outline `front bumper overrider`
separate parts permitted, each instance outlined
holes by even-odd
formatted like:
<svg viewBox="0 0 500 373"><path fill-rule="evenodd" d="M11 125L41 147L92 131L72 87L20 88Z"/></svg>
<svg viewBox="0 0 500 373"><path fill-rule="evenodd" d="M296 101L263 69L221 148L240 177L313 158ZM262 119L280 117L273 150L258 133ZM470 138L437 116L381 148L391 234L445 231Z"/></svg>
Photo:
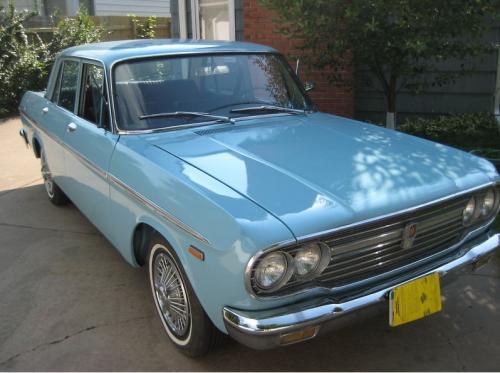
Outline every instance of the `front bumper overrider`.
<svg viewBox="0 0 500 373"><path fill-rule="evenodd" d="M348 319L363 310L377 308L373 306L382 304L387 301L389 292L399 285L436 272L440 275L442 282L447 283L458 275L472 271L489 260L493 254L500 246L500 234L487 233L463 245L465 250L460 250L461 256L452 258L448 262L435 264L435 268L426 267L417 272L392 281L382 288L378 287L368 294L359 295L337 301L327 296L268 310L249 311L239 310L228 307L223 308L223 315L226 328L231 337L243 344L256 349L269 349L275 347L303 341L328 332L340 325L340 319Z"/></svg>

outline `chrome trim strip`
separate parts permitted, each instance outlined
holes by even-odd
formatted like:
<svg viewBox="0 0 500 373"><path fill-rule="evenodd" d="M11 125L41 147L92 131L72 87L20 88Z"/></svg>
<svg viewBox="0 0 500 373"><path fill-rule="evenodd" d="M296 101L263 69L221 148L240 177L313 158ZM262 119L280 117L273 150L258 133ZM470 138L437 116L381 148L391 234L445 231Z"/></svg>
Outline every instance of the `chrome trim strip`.
<svg viewBox="0 0 500 373"><path fill-rule="evenodd" d="M177 130L193 128L204 127L209 125L218 124L219 120L213 120L209 121L193 123L187 123L180 125L168 127L164 127L151 129L137 130L120 130L117 132L121 135L134 135L149 134L163 132L169 132ZM221 124L232 124L227 122L226 122Z"/></svg>
<svg viewBox="0 0 500 373"><path fill-rule="evenodd" d="M490 182L449 195L426 203L391 213L354 223L324 231L308 235L301 236L297 238L298 242L306 241L314 239L319 239L337 232L341 230L355 228L361 225L373 223L408 213L414 213L424 208L464 195L488 187L496 187L500 185L500 180Z"/></svg>
<svg viewBox="0 0 500 373"><path fill-rule="evenodd" d="M446 263L437 264L438 268L426 268L423 273L410 275L410 277L402 281L387 284L381 289L376 290L372 293L344 300L338 303L328 296L298 303L283 306L277 309L248 311L234 309L230 307L223 307L223 317L226 329L231 336L240 342L248 346L261 349L270 348L280 345L280 335L312 326L320 326L320 330L340 317L369 307L386 300L389 292L396 287L432 273L439 273L442 278L452 274L458 274L466 270L473 270L475 263L484 258L490 257L500 246L500 233L487 237L483 242L471 244L466 253Z"/></svg>
<svg viewBox="0 0 500 373"><path fill-rule="evenodd" d="M91 171L95 173L98 176L107 181L107 172L102 169L89 160L78 152L71 148L65 144L62 145L72 154L86 167Z"/></svg>
<svg viewBox="0 0 500 373"><path fill-rule="evenodd" d="M185 129L206 127L210 125L216 125L220 126L227 125L231 125L231 123L226 122L222 123L218 123L214 120L215 121L211 121L192 123L188 123L180 125L168 127L159 128L155 129L135 130L119 130L118 133L120 135L136 135L149 134L161 132L168 132ZM250 120L258 118L268 118L273 117L284 116L297 115L293 114L284 112L279 113L265 114L260 116L254 115L235 118L230 119L235 123Z"/></svg>
<svg viewBox="0 0 500 373"><path fill-rule="evenodd" d="M252 268L257 259L270 252L287 247L292 247L312 240L324 238L326 235L330 235L342 230L356 228L363 225L373 223L391 218L395 218L400 215L411 213L415 213L420 210L472 192L490 187L500 187L500 180L483 184L439 199L397 212L339 227L321 233L300 237L295 241L290 241L289 244L283 243L276 244L259 251L250 258L245 269L244 280L246 289L252 298L261 301L273 300L286 298L316 291L327 293L334 291L345 291L351 288L359 286L386 276L390 276L416 266L437 256L442 255L457 248L471 238L487 228L495 220L496 214L490 219L480 226L469 232L458 242L447 249L434 254L402 267L350 284L339 287L330 288L321 286L317 286L296 291L288 294L272 296L273 295L259 296L254 292L251 283L251 276Z"/></svg>
<svg viewBox="0 0 500 373"><path fill-rule="evenodd" d="M50 133L46 130L38 125L24 110L20 109L20 115L26 119L30 126L42 132L48 137L50 138L57 143L61 145L63 145L60 139L59 139L52 134Z"/></svg>
<svg viewBox="0 0 500 373"><path fill-rule="evenodd" d="M37 124L31 119L27 113L21 110L21 114L29 121L32 126L42 132L47 136L64 148L73 155L86 167L100 177L107 181L107 172L98 166L82 155L77 151L73 149L65 143L42 127Z"/></svg>
<svg viewBox="0 0 500 373"><path fill-rule="evenodd" d="M118 178L107 172L95 165L89 160L75 151L34 122L25 112L21 111L21 115L24 115L31 125L42 132L62 146L70 152L85 166L102 178L109 182L112 182L118 186L139 201L148 207L159 215L188 233L197 239L207 244L211 243L203 236L190 227L161 208L153 202L138 193L134 191Z"/></svg>
<svg viewBox="0 0 500 373"><path fill-rule="evenodd" d="M210 245L210 242L202 235L189 226L178 219L169 213L147 198L132 189L119 179L112 174L108 173L108 180L126 192L140 202L162 217L178 227L206 244Z"/></svg>

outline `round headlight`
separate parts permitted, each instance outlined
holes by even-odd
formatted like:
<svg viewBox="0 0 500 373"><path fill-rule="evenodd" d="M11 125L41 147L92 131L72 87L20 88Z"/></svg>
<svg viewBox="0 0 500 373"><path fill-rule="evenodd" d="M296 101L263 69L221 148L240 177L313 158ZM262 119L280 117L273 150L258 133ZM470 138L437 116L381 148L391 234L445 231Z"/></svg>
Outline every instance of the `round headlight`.
<svg viewBox="0 0 500 373"><path fill-rule="evenodd" d="M295 268L296 274L300 277L305 277L315 272L319 266L321 259L321 251L320 247L316 244L310 244L300 249L295 256Z"/></svg>
<svg viewBox="0 0 500 373"><path fill-rule="evenodd" d="M263 289L268 289L273 287L279 285L284 278L287 273L288 266L288 262L286 257L284 253L279 252L275 252L266 256L260 261L256 267L255 272L255 279L259 287Z"/></svg>
<svg viewBox="0 0 500 373"><path fill-rule="evenodd" d="M480 210L481 216L485 217L489 215L490 215L493 210L495 203L495 195L494 191L490 189L487 192L481 203Z"/></svg>
<svg viewBox="0 0 500 373"><path fill-rule="evenodd" d="M471 197L467 205L463 211L463 224L466 226L471 224L473 220L476 206L475 198Z"/></svg>

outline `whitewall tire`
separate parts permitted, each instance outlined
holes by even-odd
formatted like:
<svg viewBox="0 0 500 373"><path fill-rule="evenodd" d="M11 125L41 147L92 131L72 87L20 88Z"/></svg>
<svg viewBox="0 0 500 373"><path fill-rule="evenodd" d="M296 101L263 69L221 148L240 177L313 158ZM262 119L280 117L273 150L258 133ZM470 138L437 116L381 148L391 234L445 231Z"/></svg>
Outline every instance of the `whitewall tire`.
<svg viewBox="0 0 500 373"><path fill-rule="evenodd" d="M191 357L202 356L218 345L223 339L223 335L212 323L206 314L196 296L175 252L167 242L159 234L154 234L150 241L148 258L147 263L150 286L155 306L164 328L169 338L180 351Z"/></svg>

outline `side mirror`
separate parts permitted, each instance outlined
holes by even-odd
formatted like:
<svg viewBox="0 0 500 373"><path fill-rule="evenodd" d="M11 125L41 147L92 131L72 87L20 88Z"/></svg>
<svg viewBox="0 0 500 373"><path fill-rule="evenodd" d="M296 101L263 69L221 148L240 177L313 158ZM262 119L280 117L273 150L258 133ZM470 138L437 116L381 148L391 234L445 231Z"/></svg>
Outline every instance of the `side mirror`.
<svg viewBox="0 0 500 373"><path fill-rule="evenodd" d="M307 92L309 92L315 89L315 83L313 82L308 82L310 81L306 82L305 82L304 86L304 90Z"/></svg>

